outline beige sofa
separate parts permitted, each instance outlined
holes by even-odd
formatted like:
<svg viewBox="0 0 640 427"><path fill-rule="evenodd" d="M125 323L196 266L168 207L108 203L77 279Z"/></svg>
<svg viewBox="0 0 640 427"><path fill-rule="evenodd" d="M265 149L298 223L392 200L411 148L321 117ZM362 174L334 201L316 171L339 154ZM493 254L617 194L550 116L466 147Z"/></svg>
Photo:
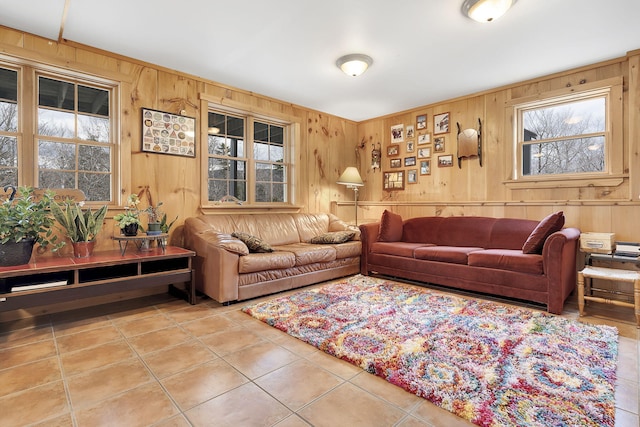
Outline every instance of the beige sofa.
<svg viewBox="0 0 640 427"><path fill-rule="evenodd" d="M350 226L332 214L244 214L202 215L185 220L184 235L184 246L197 252L194 262L196 289L221 303L239 301L358 273L360 269L361 243L359 239L360 230ZM239 232L258 237L273 247L274 252L258 253L250 252L247 245L231 235ZM309 242L315 237L338 231L350 231L355 234L345 243L315 244Z"/></svg>

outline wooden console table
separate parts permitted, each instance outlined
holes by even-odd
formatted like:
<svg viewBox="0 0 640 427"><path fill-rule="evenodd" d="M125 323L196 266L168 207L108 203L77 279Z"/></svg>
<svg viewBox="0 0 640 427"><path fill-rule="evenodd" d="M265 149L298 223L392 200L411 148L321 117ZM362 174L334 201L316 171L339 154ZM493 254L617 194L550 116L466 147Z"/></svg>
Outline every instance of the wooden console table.
<svg viewBox="0 0 640 427"><path fill-rule="evenodd" d="M195 252L177 247L169 246L165 248L152 248L147 251L124 254L117 250L96 252L88 258L60 257L37 258L31 264L9 267L0 267L0 312L27 308L41 305L65 302L87 297L92 297L164 285L169 285L173 290L181 292L172 284L186 282L188 288L186 298L191 304L195 304L195 286L192 262Z"/></svg>

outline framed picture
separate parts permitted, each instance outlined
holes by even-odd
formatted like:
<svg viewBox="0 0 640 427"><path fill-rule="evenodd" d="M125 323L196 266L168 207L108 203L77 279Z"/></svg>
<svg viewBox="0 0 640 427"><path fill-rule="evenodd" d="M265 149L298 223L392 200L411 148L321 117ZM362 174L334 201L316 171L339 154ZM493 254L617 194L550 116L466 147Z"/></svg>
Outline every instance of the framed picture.
<svg viewBox="0 0 640 427"><path fill-rule="evenodd" d="M434 152L445 152L445 137L438 137L434 139Z"/></svg>
<svg viewBox="0 0 640 427"><path fill-rule="evenodd" d="M431 171L430 160L424 160L420 161L420 174L423 175L430 175L431 173Z"/></svg>
<svg viewBox="0 0 640 427"><path fill-rule="evenodd" d="M449 112L434 115L434 127L433 134L448 133L449 131Z"/></svg>
<svg viewBox="0 0 640 427"><path fill-rule="evenodd" d="M166 112L142 108L142 151L154 153L175 155L189 157L195 157L195 122L195 118L170 113Z"/></svg>
<svg viewBox="0 0 640 427"><path fill-rule="evenodd" d="M407 139L411 139L414 138L414 134L415 134L413 125L407 125L406 130L406 137Z"/></svg>
<svg viewBox="0 0 640 427"><path fill-rule="evenodd" d="M404 190L404 171L400 171L396 172L383 172L383 190L391 191L398 190Z"/></svg>
<svg viewBox="0 0 640 427"><path fill-rule="evenodd" d="M414 156L410 156L412 157L405 157L404 160L404 165L405 167L410 166L415 166L416 164L416 157Z"/></svg>
<svg viewBox="0 0 640 427"><path fill-rule="evenodd" d="M398 156L399 154L399 145L397 144L392 144L387 147L387 156L390 157Z"/></svg>
<svg viewBox="0 0 640 427"><path fill-rule="evenodd" d="M444 155L438 156L438 167L452 167L453 165L453 156L454 155L450 154L448 155Z"/></svg>
<svg viewBox="0 0 640 427"><path fill-rule="evenodd" d="M417 169L411 169L407 171L407 184L415 184L417 183L417 179L418 171Z"/></svg>
<svg viewBox="0 0 640 427"><path fill-rule="evenodd" d="M427 128L427 115L425 114L423 115L418 115L416 119L416 129L419 130L423 130Z"/></svg>
<svg viewBox="0 0 640 427"><path fill-rule="evenodd" d="M431 134L429 133L425 133L423 134L418 135L418 143L419 145L431 143Z"/></svg>
<svg viewBox="0 0 640 427"><path fill-rule="evenodd" d="M414 141L408 141L406 146L406 150L409 154L409 152L414 152L415 148L415 144Z"/></svg>
<svg viewBox="0 0 640 427"><path fill-rule="evenodd" d="M401 159L399 158L395 159L391 159L390 162L390 168L400 168L401 166Z"/></svg>
<svg viewBox="0 0 640 427"><path fill-rule="evenodd" d="M394 143L399 143L404 141L404 124L397 124L399 125L395 125L391 126L391 142Z"/></svg>
<svg viewBox="0 0 640 427"><path fill-rule="evenodd" d="M420 158L430 158L431 156L431 147L423 147L418 149L417 157Z"/></svg>

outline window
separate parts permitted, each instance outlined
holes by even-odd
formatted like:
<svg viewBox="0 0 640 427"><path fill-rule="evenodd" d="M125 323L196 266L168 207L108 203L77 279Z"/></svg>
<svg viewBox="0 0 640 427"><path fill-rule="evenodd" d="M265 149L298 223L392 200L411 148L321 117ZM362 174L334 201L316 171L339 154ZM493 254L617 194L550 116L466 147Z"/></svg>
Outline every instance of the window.
<svg viewBox="0 0 640 427"><path fill-rule="evenodd" d="M117 85L98 82L83 78L60 76L26 66L20 69L0 68L0 178L3 184L28 185L43 188L71 188L83 190L87 201L114 202L115 175L114 170L117 153L115 114L113 107ZM22 74L35 73L34 87L22 87ZM35 123L25 121L18 117L19 110L33 119ZM30 96L17 97L20 92L35 94L33 103Z"/></svg>
<svg viewBox="0 0 640 427"><path fill-rule="evenodd" d="M207 167L208 201L223 201L235 198L242 202L255 203L283 203L290 202L288 173L289 169L287 132L289 124L252 116L218 111L208 111L208 163Z"/></svg>
<svg viewBox="0 0 640 427"><path fill-rule="evenodd" d="M611 112L612 88L608 87L586 91L575 94L557 96L515 105L516 129L516 162L518 173L516 178L521 177L559 176L610 173L612 168L608 161L612 143L611 132Z"/></svg>

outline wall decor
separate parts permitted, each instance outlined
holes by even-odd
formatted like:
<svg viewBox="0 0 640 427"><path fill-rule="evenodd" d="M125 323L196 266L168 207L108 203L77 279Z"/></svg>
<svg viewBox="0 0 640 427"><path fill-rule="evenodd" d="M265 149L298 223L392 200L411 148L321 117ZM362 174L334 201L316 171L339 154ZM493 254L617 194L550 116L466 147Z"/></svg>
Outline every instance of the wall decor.
<svg viewBox="0 0 640 427"><path fill-rule="evenodd" d="M406 150L409 154L409 152L414 152L415 148L415 144L414 141L408 141L406 146Z"/></svg>
<svg viewBox="0 0 640 427"><path fill-rule="evenodd" d="M397 144L392 144L387 147L387 156L390 157L398 156L399 154L399 145Z"/></svg>
<svg viewBox="0 0 640 427"><path fill-rule="evenodd" d="M445 137L438 137L434 139L434 152L445 152Z"/></svg>
<svg viewBox="0 0 640 427"><path fill-rule="evenodd" d="M452 167L453 165L453 156L454 155L450 154L448 155L444 155L438 156L438 167Z"/></svg>
<svg viewBox="0 0 640 427"><path fill-rule="evenodd" d="M418 137L418 143L419 145L431 143L431 134L429 133L425 133L423 134L419 134Z"/></svg>
<svg viewBox="0 0 640 427"><path fill-rule="evenodd" d="M430 165L431 161L429 160L424 160L420 161L420 174L423 175L430 175L431 173L431 167Z"/></svg>
<svg viewBox="0 0 640 427"><path fill-rule="evenodd" d="M166 112L142 108L142 151L156 153L176 155L190 157L195 157L195 124L196 122L195 118L170 113Z"/></svg>
<svg viewBox="0 0 640 427"><path fill-rule="evenodd" d="M447 133L449 132L449 112L434 115L434 134Z"/></svg>
<svg viewBox="0 0 640 427"><path fill-rule="evenodd" d="M395 125L391 126L391 142L394 143L399 143L404 141L404 124L397 124L399 125Z"/></svg>
<svg viewBox="0 0 640 427"><path fill-rule="evenodd" d="M410 166L415 166L416 164L416 157L414 156L410 156L412 157L405 157L404 160L404 165L405 167Z"/></svg>
<svg viewBox="0 0 640 427"><path fill-rule="evenodd" d="M391 191L396 190L404 190L404 171L400 171L396 172L384 172L383 177L383 190Z"/></svg>
<svg viewBox="0 0 640 427"><path fill-rule="evenodd" d="M431 156L431 147L422 147L424 148L419 148L418 151L417 157L420 158L430 158Z"/></svg>
<svg viewBox="0 0 640 427"><path fill-rule="evenodd" d="M413 125L407 125L406 130L406 137L407 139L411 139L414 138L414 134L415 134Z"/></svg>
<svg viewBox="0 0 640 427"><path fill-rule="evenodd" d="M416 119L416 129L419 130L423 130L427 128L427 115L425 114L423 115L418 115Z"/></svg>
<svg viewBox="0 0 640 427"><path fill-rule="evenodd" d="M417 169L411 169L407 171L407 183L410 184L416 184L417 182L417 177L418 173Z"/></svg>
<svg viewBox="0 0 640 427"><path fill-rule="evenodd" d="M390 168L399 168L402 166L400 157L396 159L391 159L390 162Z"/></svg>

